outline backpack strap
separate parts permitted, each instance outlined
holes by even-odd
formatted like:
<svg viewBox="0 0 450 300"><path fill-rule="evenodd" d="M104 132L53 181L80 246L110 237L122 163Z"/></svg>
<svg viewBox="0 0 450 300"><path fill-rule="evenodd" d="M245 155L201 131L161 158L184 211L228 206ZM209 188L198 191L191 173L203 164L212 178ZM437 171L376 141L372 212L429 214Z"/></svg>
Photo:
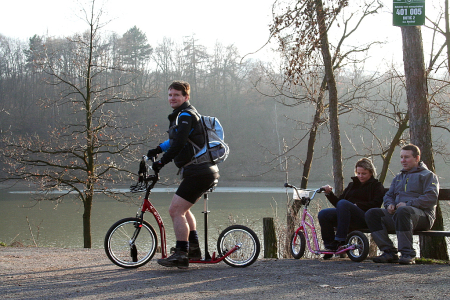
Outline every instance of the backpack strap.
<svg viewBox="0 0 450 300"><path fill-rule="evenodd" d="M204 134L206 134L205 130L205 126L203 120L201 116L198 112L193 112L196 113L198 118L199 118L199 123L201 124ZM186 109L185 109L181 111L180 111L175 121L175 123L174 127L177 127L178 125L178 119L181 114L185 112L191 115L191 112ZM196 144L189 138L188 137L188 141L197 151L197 152L201 150L203 148L201 147L200 147ZM193 132L194 128L190 131L190 135Z"/></svg>
<svg viewBox="0 0 450 300"><path fill-rule="evenodd" d="M183 168L190 165L195 163L196 162L195 153L197 153L203 148L201 147L200 147L195 143L188 137L187 141L193 146L194 150L194 157L191 159L192 160L180 168L179 169L177 173L178 176L181 173ZM205 125L202 117L198 112L194 111L193 113L196 113L198 118L199 118L199 122L202 128L203 133L205 137L205 143L207 143L207 137ZM178 126L178 119L181 114L185 112L191 115L191 111L187 110L189 109L185 109L180 111L175 121L175 123L174 127ZM194 128L193 128L190 133L190 134L193 132Z"/></svg>

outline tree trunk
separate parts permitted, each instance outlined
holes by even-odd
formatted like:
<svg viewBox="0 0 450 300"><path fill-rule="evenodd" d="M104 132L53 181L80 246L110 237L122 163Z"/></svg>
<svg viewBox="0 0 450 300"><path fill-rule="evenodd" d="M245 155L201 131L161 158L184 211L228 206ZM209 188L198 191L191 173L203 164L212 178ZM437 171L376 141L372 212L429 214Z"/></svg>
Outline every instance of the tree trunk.
<svg viewBox="0 0 450 300"><path fill-rule="evenodd" d="M379 176L378 180L382 183L384 184L389 167L390 162L394 153L395 149L400 143L401 137L404 131L408 128L409 114L407 113L405 117L399 124L399 126L395 135L391 142L388 150L386 154L383 158L383 162L382 169Z"/></svg>
<svg viewBox="0 0 450 300"><path fill-rule="evenodd" d="M410 115L410 135L411 143L417 145L421 150L421 157L430 170L434 171L434 162L432 150L431 125L430 118L429 106L427 98L427 84L424 61L421 32L420 27L416 26L402 26L403 48L403 55L406 83L406 90L408 106L408 111Z"/></svg>
<svg viewBox="0 0 450 300"><path fill-rule="evenodd" d="M291 238L295 230L297 229L296 224L298 224L298 213L301 207L301 200L294 200L291 206L291 207L288 208L287 219L286 239L285 240L285 257L290 258L292 257L290 250L291 244L290 246Z"/></svg>
<svg viewBox="0 0 450 300"><path fill-rule="evenodd" d="M338 195L342 194L344 185L342 161L342 151L340 139L340 134L338 114L338 95L329 46L326 23L325 20L325 14L323 8L322 0L315 0L316 6L316 12L318 21L320 36L321 48L322 56L325 68L325 72L329 96L329 111L330 127L332 147L333 169L333 173L335 189L335 194Z"/></svg>
<svg viewBox="0 0 450 300"><path fill-rule="evenodd" d="M370 233L369 244L369 252L368 256L373 258L374 257L378 255L378 247L373 239L372 235Z"/></svg>
<svg viewBox="0 0 450 300"><path fill-rule="evenodd" d="M432 150L431 128L429 104L427 97L427 81L424 60L421 31L420 26L401 26L403 46L403 57L406 81L406 90L408 106L408 112L410 116L410 141L421 149L421 158L431 171L435 171L434 160ZM448 255L445 237L422 237L420 240L420 249L421 257L425 257L439 259L448 260ZM432 229L443 230L443 225L442 214L438 203L436 213L436 220Z"/></svg>
<svg viewBox="0 0 450 300"><path fill-rule="evenodd" d="M306 189L308 184L309 176L312 164L314 153L314 147L316 139L318 129L321 123L322 115L324 110L323 99L324 91L326 87L326 82L324 81L322 85L320 94L317 100L315 114L312 126L311 127L308 142L307 152L303 170L303 173L301 181L301 188Z"/></svg>
<svg viewBox="0 0 450 300"><path fill-rule="evenodd" d="M83 224L83 232L84 248L91 248L92 246L91 229L91 214L92 210L93 194L93 188L92 191L87 192L85 198L83 202L84 203Z"/></svg>

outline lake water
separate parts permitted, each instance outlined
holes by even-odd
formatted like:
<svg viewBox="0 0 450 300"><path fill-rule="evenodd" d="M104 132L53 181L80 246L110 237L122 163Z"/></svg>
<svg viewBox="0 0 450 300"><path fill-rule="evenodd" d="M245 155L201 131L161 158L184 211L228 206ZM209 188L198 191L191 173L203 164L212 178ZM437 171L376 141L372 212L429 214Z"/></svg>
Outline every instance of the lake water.
<svg viewBox="0 0 450 300"><path fill-rule="evenodd" d="M62 247L79 248L83 247L82 224L83 205L75 197L66 199L58 204L48 201L37 202L33 200L33 194L29 192L2 190L0 194L0 241L10 245L15 241L27 245L36 245L46 247ZM228 226L234 224L240 224L248 226L256 232L262 241L262 218L267 217L279 218L281 222L285 222L287 202L286 190L282 188L233 188L219 187L209 195L208 207L210 212L209 217L208 232L210 237L209 246L216 250L216 240L220 232ZM102 195L96 195L94 202L91 221L92 231L92 248L103 248L103 239L110 226L120 219L127 217L134 217L140 206L143 193L134 196L132 202L120 202ZM168 213L168 209L174 190L172 189L154 188L150 199L161 215L165 224L169 247L175 244L172 223ZM202 197L194 206L192 210L196 217L201 241L203 241L204 223L204 201ZM145 217L154 227L159 237L159 230L153 217L150 213L146 213Z"/></svg>
<svg viewBox="0 0 450 300"><path fill-rule="evenodd" d="M16 242L26 245L45 247L83 248L82 221L83 207L81 202L74 198L66 198L63 202L58 204L48 201L37 202L33 200L33 194L29 192L0 190L0 241L9 245ZM280 242L284 238L283 233L286 222L287 200L286 190L282 188L253 188L219 187L209 196L208 207L210 211L208 229L209 239L208 246L211 251L216 251L216 241L220 232L228 226L234 224L246 225L255 231L263 244L263 218L270 217L275 219ZM105 234L112 224L122 218L135 216L142 201L143 193L135 194L132 201L124 202L117 201L102 195L97 195L94 201L91 221L92 231L92 248L103 248L103 242ZM175 244L172 223L167 211L175 189L155 188L150 199L161 215L165 224L167 237L167 244L169 248ZM202 198L194 206L192 210L196 217L201 244L204 236L204 203ZM316 217L318 209L331 206L321 193L314 199L314 203L310 207L310 212ZM441 204L444 217L444 223L448 231L450 223L449 219L450 207L447 200ZM151 213L146 213L145 218L155 229L159 238L159 229ZM317 221L315 227L320 228Z"/></svg>

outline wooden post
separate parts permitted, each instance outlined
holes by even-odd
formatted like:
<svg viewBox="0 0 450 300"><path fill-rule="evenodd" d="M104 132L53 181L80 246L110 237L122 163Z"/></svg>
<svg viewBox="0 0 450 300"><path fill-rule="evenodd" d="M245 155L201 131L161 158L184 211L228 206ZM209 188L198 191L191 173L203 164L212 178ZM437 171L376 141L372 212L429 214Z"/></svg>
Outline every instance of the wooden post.
<svg viewBox="0 0 450 300"><path fill-rule="evenodd" d="M264 244L264 258L278 258L277 253L278 252L277 247L277 240L275 227L273 218L263 218L263 222Z"/></svg>

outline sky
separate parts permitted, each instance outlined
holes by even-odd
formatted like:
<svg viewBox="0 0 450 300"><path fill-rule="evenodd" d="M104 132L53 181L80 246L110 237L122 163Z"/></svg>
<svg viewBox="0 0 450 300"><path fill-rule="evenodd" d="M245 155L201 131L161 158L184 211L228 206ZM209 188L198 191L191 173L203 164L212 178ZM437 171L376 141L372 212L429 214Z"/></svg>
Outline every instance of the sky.
<svg viewBox="0 0 450 300"><path fill-rule="evenodd" d="M146 0L128 0L124 1L112 0L102 0L97 3L105 3L103 21L111 20L104 30L117 32L120 36L135 25L146 34L149 41L152 46L162 41L163 37L169 37L173 40L181 43L184 36L190 36L194 34L200 43L212 48L217 41L226 46L235 43L241 54L253 52L265 44L269 34L268 27L271 21L271 8L273 0L229 0L225 1L203 0L191 0L191 2L178 0L164 1ZM81 5L72 0L15 0L13 1L4 1L1 5L3 13L0 19L0 33L7 37L27 40L34 35L66 36L72 33L83 31L86 26L84 22L79 18Z"/></svg>
<svg viewBox="0 0 450 300"><path fill-rule="evenodd" d="M217 41L226 46L233 44L237 47L241 55L245 55L255 52L265 44L269 36L269 26L272 20L272 7L274 0L229 0L225 1L205 0L193 0L189 1L175 0L165 1L145 0L97 0L98 6L103 5L104 14L101 20L109 22L104 29L122 35L129 29L136 26L145 33L151 46L155 47L164 37L168 37L177 43L182 43L183 37L195 35L199 43L211 50ZM86 23L80 19L82 5L79 1L85 2L86 0L12 0L1 3L2 15L0 19L0 33L7 37L20 39L25 41L34 35L68 36L76 32L83 32L86 28ZM382 0L385 5L381 14L370 18L365 22L365 27L361 29L357 41L361 43L375 39L389 42L377 52L379 59L392 59L401 60L401 32L399 27L392 26L392 0ZM249 58L265 58L270 52L268 48L255 55L250 55ZM427 15L433 7L428 3L439 0L427 0ZM364 0L355 0L359 2L350 1L350 6L359 4Z"/></svg>

